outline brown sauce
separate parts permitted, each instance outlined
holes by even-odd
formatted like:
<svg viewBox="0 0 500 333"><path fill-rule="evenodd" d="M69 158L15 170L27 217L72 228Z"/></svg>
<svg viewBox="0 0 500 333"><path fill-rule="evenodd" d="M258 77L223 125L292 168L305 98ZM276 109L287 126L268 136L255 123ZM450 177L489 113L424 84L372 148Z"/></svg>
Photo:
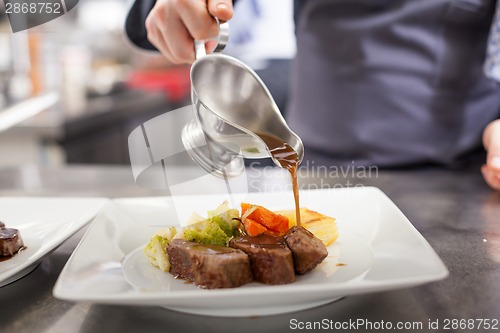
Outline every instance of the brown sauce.
<svg viewBox="0 0 500 333"><path fill-rule="evenodd" d="M246 245L253 247L264 248L283 248L287 246L284 239L281 237L277 237L264 234L261 234L257 236L245 236L239 237L235 239L239 244Z"/></svg>
<svg viewBox="0 0 500 333"><path fill-rule="evenodd" d="M12 258L14 256L0 256L0 262L6 261Z"/></svg>
<svg viewBox="0 0 500 333"><path fill-rule="evenodd" d="M24 246L20 248L17 252L10 256L0 256L0 262L6 261L12 258L18 254L28 248L25 246Z"/></svg>
<svg viewBox="0 0 500 333"><path fill-rule="evenodd" d="M297 170L299 163L299 157L296 151L292 147L275 136L267 134L258 133L259 137L265 142L269 149L273 157L280 163L281 167L287 169L291 175L293 190L295 204L296 216L297 227L300 227L301 223L300 212L299 195L297 175Z"/></svg>
<svg viewBox="0 0 500 333"><path fill-rule="evenodd" d="M189 248L194 250L197 251L208 254L214 254L233 253L234 249L227 247L218 245L206 244L197 244L195 245L190 245Z"/></svg>

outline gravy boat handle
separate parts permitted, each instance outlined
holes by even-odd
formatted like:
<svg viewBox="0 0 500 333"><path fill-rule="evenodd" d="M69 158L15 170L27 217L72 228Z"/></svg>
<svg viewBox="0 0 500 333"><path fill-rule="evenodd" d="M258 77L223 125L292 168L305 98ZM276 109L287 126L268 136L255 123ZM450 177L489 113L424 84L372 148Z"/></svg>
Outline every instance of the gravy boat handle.
<svg viewBox="0 0 500 333"><path fill-rule="evenodd" d="M216 44L214 48L210 53L217 53L222 51L226 46L229 39L229 22L220 22L218 18L214 18L216 21L219 29L219 33L215 39L216 40ZM195 59L199 59L207 54L205 46L206 42L213 39L207 40L194 40L195 54Z"/></svg>

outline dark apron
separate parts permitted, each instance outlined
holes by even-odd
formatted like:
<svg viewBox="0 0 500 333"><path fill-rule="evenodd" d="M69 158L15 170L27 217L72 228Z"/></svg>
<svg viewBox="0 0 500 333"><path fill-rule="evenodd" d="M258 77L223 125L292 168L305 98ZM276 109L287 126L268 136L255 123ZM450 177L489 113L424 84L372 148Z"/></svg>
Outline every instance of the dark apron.
<svg viewBox="0 0 500 333"><path fill-rule="evenodd" d="M304 3L297 25L297 56L294 64L290 104L287 114L289 124L305 142L306 157L326 159L328 163L388 166L399 166L426 163L452 164L480 146L482 131L488 123L499 116L500 104L500 90L495 83L485 78L482 72L487 39L495 5L495 0L311 0Z"/></svg>

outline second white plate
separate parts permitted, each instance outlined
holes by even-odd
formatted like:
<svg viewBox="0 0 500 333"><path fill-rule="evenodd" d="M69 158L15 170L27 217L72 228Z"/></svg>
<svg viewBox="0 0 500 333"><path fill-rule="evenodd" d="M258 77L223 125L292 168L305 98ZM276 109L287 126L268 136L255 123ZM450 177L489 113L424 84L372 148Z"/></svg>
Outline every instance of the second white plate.
<svg viewBox="0 0 500 333"><path fill-rule="evenodd" d="M9 259L0 262L0 287L19 279L33 270L43 257L47 255L97 215L99 211L109 199L103 198L71 198L49 197L2 197L0 201L0 221L4 222L7 227L18 229L27 248Z"/></svg>

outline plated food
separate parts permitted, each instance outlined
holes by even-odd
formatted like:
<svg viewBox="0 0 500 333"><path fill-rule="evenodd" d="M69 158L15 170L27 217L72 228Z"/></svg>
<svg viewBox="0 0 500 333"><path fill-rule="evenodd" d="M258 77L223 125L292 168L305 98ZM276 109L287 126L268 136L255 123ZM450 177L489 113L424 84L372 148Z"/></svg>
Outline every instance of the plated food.
<svg viewBox="0 0 500 333"><path fill-rule="evenodd" d="M252 273L250 269L250 264L248 256L239 250L224 246L216 245L207 245L179 239L176 239L168 243L167 250L171 265L170 273L176 277L180 277L193 282L198 286L209 289L238 287L252 281Z"/></svg>
<svg viewBox="0 0 500 333"><path fill-rule="evenodd" d="M4 260L9 259L23 249L24 249L24 243L20 233L18 229L6 227L4 223L0 222L0 260Z"/></svg>
<svg viewBox="0 0 500 333"><path fill-rule="evenodd" d="M262 206L245 203L241 203L241 213L236 209L229 208L228 204L225 202L216 209L208 213L208 218L204 219L197 214L192 217L186 227L168 227L154 235L144 250L151 264L164 271L169 272L176 277L185 279L200 287L209 289L238 287L253 281L271 285L294 283L296 274L303 275L312 270L328 256L326 245L334 242L338 235L334 219L306 209L302 210L304 226L295 226L296 222L284 215L273 212ZM321 240L306 228L313 225L326 241ZM288 210L283 214L292 214Z"/></svg>
<svg viewBox="0 0 500 333"><path fill-rule="evenodd" d="M308 190L300 193L302 207L334 217L339 230L339 237L328 249L328 257L314 269L305 275L297 275L294 283L272 286L254 282L236 288L214 289L204 289L182 279L175 279L172 274L165 272L150 264L148 257L144 253L145 244L158 229L164 228L166 218L175 220L180 211L188 216L194 210L204 213L216 207L227 198L227 194L178 196L175 201L175 210L170 197L150 197L114 199L98 215L63 269L54 288L54 295L64 300L105 304L141 306L160 306L182 312L211 316L238 317L262 316L295 312L328 303L340 297L412 287L447 277L447 270L432 248L391 200L381 190L371 187L356 187L347 189L334 189ZM286 201L293 193L266 192L262 193L238 193L231 195L234 203L251 202L273 209L294 208L292 203ZM302 226L306 225L302 214ZM104 269L88 269L96 266Z"/></svg>

